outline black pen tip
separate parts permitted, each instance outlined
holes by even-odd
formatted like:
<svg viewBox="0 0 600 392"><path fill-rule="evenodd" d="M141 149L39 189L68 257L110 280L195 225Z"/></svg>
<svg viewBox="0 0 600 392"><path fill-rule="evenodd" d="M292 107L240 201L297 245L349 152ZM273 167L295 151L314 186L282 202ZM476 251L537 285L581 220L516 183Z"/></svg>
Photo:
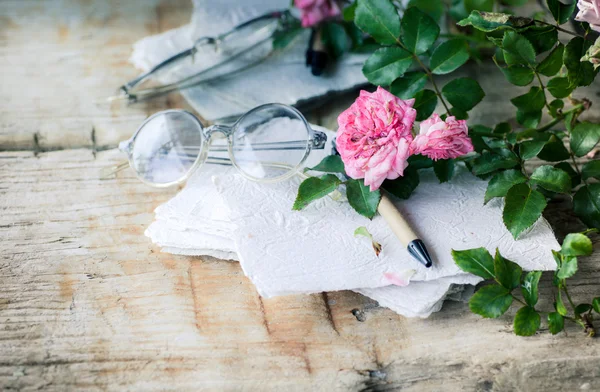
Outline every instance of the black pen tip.
<svg viewBox="0 0 600 392"><path fill-rule="evenodd" d="M419 239L415 239L408 244L407 247L408 252L423 265L429 269L432 265L432 259L423 241Z"/></svg>

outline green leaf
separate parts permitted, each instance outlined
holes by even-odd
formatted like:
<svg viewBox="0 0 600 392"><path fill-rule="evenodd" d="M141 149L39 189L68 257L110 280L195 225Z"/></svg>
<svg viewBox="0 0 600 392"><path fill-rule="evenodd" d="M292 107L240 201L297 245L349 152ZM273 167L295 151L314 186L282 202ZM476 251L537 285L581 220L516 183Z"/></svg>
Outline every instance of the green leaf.
<svg viewBox="0 0 600 392"><path fill-rule="evenodd" d="M494 60L509 82L515 85L520 86L525 86L529 84L533 81L534 75L533 70L529 67L521 65L516 65L505 67L499 66L494 57Z"/></svg>
<svg viewBox="0 0 600 392"><path fill-rule="evenodd" d="M552 312L548 314L548 320L549 330L553 335L557 334L563 330L564 328L564 320L562 316L557 312Z"/></svg>
<svg viewBox="0 0 600 392"><path fill-rule="evenodd" d="M519 336L530 336L534 335L539 328L541 323L541 318L538 312L536 312L533 308L528 306L524 306L516 313L513 326L515 334Z"/></svg>
<svg viewBox="0 0 600 392"><path fill-rule="evenodd" d="M484 98L485 94L478 82L470 78L458 78L451 81L442 88L442 93L449 103L455 107L464 111L469 111L480 102Z"/></svg>
<svg viewBox="0 0 600 392"><path fill-rule="evenodd" d="M379 255L382 249L382 245L376 241L374 239L372 235L365 226L359 226L354 232L354 236L363 236L367 238L371 241L372 246L376 256L380 256Z"/></svg>
<svg viewBox="0 0 600 392"><path fill-rule="evenodd" d="M569 233L565 238L562 244L561 253L568 256L586 256L591 255L593 251L593 247L592 242L589 237L581 233Z"/></svg>
<svg viewBox="0 0 600 392"><path fill-rule="evenodd" d="M560 109L561 111L564 107L564 101L561 99L553 99L549 104L549 111L551 116L555 118L561 116Z"/></svg>
<svg viewBox="0 0 600 392"><path fill-rule="evenodd" d="M448 115L454 116L457 120L464 120L468 119L469 116L467 111L464 111L464 110L457 107L453 107L449 109Z"/></svg>
<svg viewBox="0 0 600 392"><path fill-rule="evenodd" d="M385 86L389 85L396 79L402 76L412 63L413 59L412 55L407 51L398 47L383 47L374 52L366 61L362 69L363 73L369 82L375 85L381 85Z"/></svg>
<svg viewBox="0 0 600 392"><path fill-rule="evenodd" d="M507 150L502 150L497 153L493 153L485 150L481 155L473 160L473 171L475 175L481 175L493 172L500 169L510 169L514 167L518 164L518 159L513 153Z"/></svg>
<svg viewBox="0 0 600 392"><path fill-rule="evenodd" d="M528 128L536 128L541 120L542 112L541 110L532 112L528 112L518 109L516 116L517 122Z"/></svg>
<svg viewBox="0 0 600 392"><path fill-rule="evenodd" d="M490 12L493 10L493 6L494 2L493 0L464 0L465 8L467 12L471 12L475 10L485 11Z"/></svg>
<svg viewBox="0 0 600 392"><path fill-rule="evenodd" d="M393 82L390 89L391 93L402 99L408 99L412 98L420 91L424 88L427 81L427 75L422 72L409 72L402 77L398 79Z"/></svg>
<svg viewBox="0 0 600 392"><path fill-rule="evenodd" d="M440 32L440 29L436 22L428 15L415 7L412 7L407 9L404 13L401 23L404 44L409 51L418 55L426 52L433 44L437 39Z"/></svg>
<svg viewBox="0 0 600 392"><path fill-rule="evenodd" d="M460 26L472 26L477 29L484 32L490 32L498 30L506 30L504 29L512 30L516 28L521 28L532 24L533 20L530 18L516 17L508 14L477 11L479 10L473 10L467 18L462 20L457 23Z"/></svg>
<svg viewBox="0 0 600 392"><path fill-rule="evenodd" d="M441 159L433 162L433 167L434 171L440 183L448 182L451 178L454 172L454 161L451 159Z"/></svg>
<svg viewBox="0 0 600 392"><path fill-rule="evenodd" d="M359 180L349 179L346 184L346 194L349 204L360 214L370 219L375 215L381 196L379 190L371 192L368 186L365 186L363 180Z"/></svg>
<svg viewBox="0 0 600 392"><path fill-rule="evenodd" d="M498 134L503 135L510 133L512 131L512 127L509 123L505 122L501 122L496 125L493 131L494 134Z"/></svg>
<svg viewBox="0 0 600 392"><path fill-rule="evenodd" d="M554 165L554 167L562 170L568 173L571 179L571 187L573 188L577 186L581 181L581 177L573 168L569 163L565 162L561 162L559 163Z"/></svg>
<svg viewBox="0 0 600 392"><path fill-rule="evenodd" d="M469 307L471 311L485 318L496 318L505 313L512 303L513 298L507 289L497 284L492 284L481 288L473 295L469 301Z"/></svg>
<svg viewBox="0 0 600 392"><path fill-rule="evenodd" d="M555 306L558 313L562 316L566 316L568 312L564 303L562 299L562 296L561 291L559 288L558 292Z"/></svg>
<svg viewBox="0 0 600 392"><path fill-rule="evenodd" d="M536 184L549 191L560 193L569 193L571 190L571 179L568 173L549 165L544 165L535 169L530 178L532 183Z"/></svg>
<svg viewBox="0 0 600 392"><path fill-rule="evenodd" d="M395 7L390 0L358 0L358 4L355 11L355 24L364 32L372 36L379 44L386 45L391 45L396 44L401 32L400 18Z"/></svg>
<svg viewBox="0 0 600 392"><path fill-rule="evenodd" d="M508 191L505 200L505 204L503 212L503 220L507 228L511 233L515 239L525 230L534 224L540 217L547 204L544 196L539 192L530 188L527 184L523 183L514 186Z"/></svg>
<svg viewBox="0 0 600 392"><path fill-rule="evenodd" d="M571 277L577 272L578 268L578 263L576 257L568 256L564 256L560 268L557 272L557 277L560 279L566 279Z"/></svg>
<svg viewBox="0 0 600 392"><path fill-rule="evenodd" d="M537 71L543 75L550 77L554 75L559 72L563 64L564 44L558 44L548 55L537 67Z"/></svg>
<svg viewBox="0 0 600 392"><path fill-rule="evenodd" d="M430 168L433 167L433 160L427 156L415 154L416 155L411 155L408 159L409 166L407 170L418 169Z"/></svg>
<svg viewBox="0 0 600 392"><path fill-rule="evenodd" d="M593 299L592 304L594 310L598 313L600 313L600 297L597 297Z"/></svg>
<svg viewBox="0 0 600 392"><path fill-rule="evenodd" d="M536 86L530 88L529 92L511 99L511 103L519 109L525 112L535 112L539 111L544 107L545 103L545 98L544 93L542 89Z"/></svg>
<svg viewBox="0 0 600 392"><path fill-rule="evenodd" d="M273 49L278 50L286 48L297 36L304 31L299 21L292 21L288 29L284 29L278 30L273 34Z"/></svg>
<svg viewBox="0 0 600 392"><path fill-rule="evenodd" d="M485 248L478 248L463 250L452 250L451 253L454 260L458 267L465 272L479 276L485 279L492 279L494 276L494 261L491 255Z"/></svg>
<svg viewBox="0 0 600 392"><path fill-rule="evenodd" d="M508 290L512 290L519 287L522 272L522 268L517 264L509 260L502 257L498 249L496 249L494 261L494 266L495 276L499 283Z"/></svg>
<svg viewBox="0 0 600 392"><path fill-rule="evenodd" d="M600 179L600 161L598 160L593 160L595 161L590 161L585 163L582 168L582 171L581 169L583 179L587 179L592 178Z"/></svg>
<svg viewBox="0 0 600 392"><path fill-rule="evenodd" d="M469 58L468 45L463 39L453 39L442 43L433 52L430 61L430 68L432 73L439 75L450 73L466 63Z"/></svg>
<svg viewBox="0 0 600 392"><path fill-rule="evenodd" d="M434 111L437 105L437 95L431 90L426 89L419 92L415 95L415 102L413 108L417 111L416 120L421 121L429 118Z"/></svg>
<svg viewBox="0 0 600 392"><path fill-rule="evenodd" d="M578 305L577 305L574 310L575 315L578 317L582 314L588 312L592 310L592 305L590 304L583 303Z"/></svg>
<svg viewBox="0 0 600 392"><path fill-rule="evenodd" d="M587 122L582 122L575 126L571 133L570 144L571 149L576 156L580 157L591 151L600 140L600 124L596 124Z"/></svg>
<svg viewBox="0 0 600 392"><path fill-rule="evenodd" d="M521 33L532 45L536 53L540 54L549 50L552 49L558 40L558 32L554 26L533 26L524 31Z"/></svg>
<svg viewBox="0 0 600 392"><path fill-rule="evenodd" d="M293 206L293 210L301 210L313 201L323 197L335 190L342 181L336 176L332 174L328 174L319 178L317 177L310 177L302 182L299 187L297 197Z"/></svg>
<svg viewBox="0 0 600 392"><path fill-rule="evenodd" d="M384 189L393 195L401 199L408 199L413 192L419 184L419 177L417 169L410 164L408 168L404 170L404 175L396 179L392 180L385 180L382 186Z"/></svg>
<svg viewBox="0 0 600 392"><path fill-rule="evenodd" d="M508 65L519 64L528 64L532 66L536 66L535 56L536 58L536 53L531 43L523 36L513 31L505 31L502 43L505 54L505 60Z"/></svg>
<svg viewBox="0 0 600 392"><path fill-rule="evenodd" d="M343 20L345 21L350 22L354 21L356 9L357 7L357 0L355 0L348 6L344 8L342 13L343 15Z"/></svg>
<svg viewBox="0 0 600 392"><path fill-rule="evenodd" d="M552 14L554 18L559 24L563 24L567 22L572 14L574 10L577 3L578 2L574 1L570 4L564 4L557 0L547 0L548 7Z"/></svg>
<svg viewBox="0 0 600 392"><path fill-rule="evenodd" d="M525 275L521 284L521 289L523 297L525 301L529 306L533 307L537 304L539 296L538 291L539 281L542 275L542 271L530 271Z"/></svg>
<svg viewBox="0 0 600 392"><path fill-rule="evenodd" d="M497 173L489 182L486 190L484 202L485 203L489 202L492 198L499 197L505 197L509 189L515 185L526 182L526 178L520 170L516 170L507 170Z"/></svg>
<svg viewBox="0 0 600 392"><path fill-rule="evenodd" d="M445 11L444 5L442 1L438 0L410 0L406 8L415 7L419 9L428 15L436 21L439 21Z"/></svg>
<svg viewBox="0 0 600 392"><path fill-rule="evenodd" d="M548 82L547 86L548 90L554 97L559 98L564 98L570 95L573 90L574 90L575 86L572 86L569 81L567 77L555 77Z"/></svg>
<svg viewBox="0 0 600 392"><path fill-rule="evenodd" d="M581 62L580 60L582 56L584 56L588 48L591 44L587 43L582 37L574 37L567 45L564 50L563 59L564 64L567 69L567 75L570 83L575 86L586 86L592 83L596 74L592 64L588 62Z"/></svg>
<svg viewBox="0 0 600 392"><path fill-rule="evenodd" d="M329 155L322 159L320 163L315 166L311 168L305 170L310 170L322 172L333 173L345 173L344 163L339 155Z"/></svg>
<svg viewBox="0 0 600 392"><path fill-rule="evenodd" d="M528 160L533 158L537 156L542 150L546 144L546 141L542 140L528 140L530 141L525 141L519 144L519 154L523 160Z"/></svg>
<svg viewBox="0 0 600 392"><path fill-rule="evenodd" d="M594 183L582 187L578 190L573 199L573 206L575 214L589 227L600 228L600 183Z"/></svg>
<svg viewBox="0 0 600 392"><path fill-rule="evenodd" d="M329 53L336 59L340 57L349 49L350 43L348 35L345 29L341 24L333 22L329 22L321 24L321 38L324 46L329 49Z"/></svg>
<svg viewBox="0 0 600 392"><path fill-rule="evenodd" d="M570 154L564 145L562 140L558 139L555 135L552 135L542 150L538 155L539 158L546 161L553 162L562 161L570 158Z"/></svg>

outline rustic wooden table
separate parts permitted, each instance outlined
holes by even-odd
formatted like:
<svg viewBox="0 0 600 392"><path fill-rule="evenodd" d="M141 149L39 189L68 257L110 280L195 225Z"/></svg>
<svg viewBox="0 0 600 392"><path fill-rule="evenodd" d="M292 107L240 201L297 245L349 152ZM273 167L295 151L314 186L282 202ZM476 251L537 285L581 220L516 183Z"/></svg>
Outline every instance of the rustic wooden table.
<svg viewBox="0 0 600 392"><path fill-rule="evenodd" d="M173 196L177 190L157 191L144 186L127 171L116 180L99 181L99 171L123 159L114 146L130 135L143 118L162 108L186 105L175 95L130 108L104 104L103 98L114 93L116 87L138 73L127 61L135 40L187 23L192 6L186 0L131 2L95 0L34 1L4 0L0 7L0 353L0 389L7 390L325 390L379 391L400 390L600 390L600 341L587 338L574 326L555 337L545 331L529 339L513 336L511 323L513 312L496 320L485 320L470 313L466 303L446 303L442 311L425 320L404 318L353 292L339 292L262 300L236 263L207 258L181 257L161 253L142 233L153 218L153 209ZM507 116L506 91L493 88L507 84L495 78L500 73L484 67L478 76L488 94L476 119L486 122ZM600 294L600 255L582 259L571 293L579 301ZM567 202L553 203L548 216L560 240L565 233L582 227L565 209ZM311 114L311 119L333 127L340 103ZM541 281L542 307L549 309L552 288L548 275ZM598 102L598 84L585 92ZM600 110L588 114L598 121Z"/></svg>

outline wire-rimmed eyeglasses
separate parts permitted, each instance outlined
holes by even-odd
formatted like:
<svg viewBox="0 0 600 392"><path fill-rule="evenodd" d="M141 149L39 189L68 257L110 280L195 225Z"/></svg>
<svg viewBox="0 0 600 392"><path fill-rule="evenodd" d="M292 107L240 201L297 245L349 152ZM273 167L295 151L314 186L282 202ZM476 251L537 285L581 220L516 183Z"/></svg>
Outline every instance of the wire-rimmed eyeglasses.
<svg viewBox="0 0 600 392"><path fill-rule="evenodd" d="M254 108L242 116L232 125L212 125L205 128L197 117L185 110L167 110L154 114L144 122L130 139L121 143L119 148L127 154L129 163L140 180L147 184L157 187L166 187L183 182L204 163L232 165L245 177L251 180L263 182L272 182L284 180L291 177L298 172L312 149L323 149L327 139L326 134L312 129L302 114L293 107L281 104L271 103ZM119 166L111 174L126 168L125 164Z"/></svg>

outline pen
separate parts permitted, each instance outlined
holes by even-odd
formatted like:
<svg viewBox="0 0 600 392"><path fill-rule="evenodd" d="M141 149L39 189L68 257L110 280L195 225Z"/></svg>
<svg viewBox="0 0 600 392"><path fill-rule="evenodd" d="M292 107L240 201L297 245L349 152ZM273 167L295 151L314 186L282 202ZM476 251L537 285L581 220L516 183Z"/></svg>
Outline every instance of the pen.
<svg viewBox="0 0 600 392"><path fill-rule="evenodd" d="M396 236L407 249L410 254L423 265L429 269L432 265L432 260L426 247L422 240L416 235L402 215L386 194L382 192L381 200L378 206L378 211L388 224Z"/></svg>

